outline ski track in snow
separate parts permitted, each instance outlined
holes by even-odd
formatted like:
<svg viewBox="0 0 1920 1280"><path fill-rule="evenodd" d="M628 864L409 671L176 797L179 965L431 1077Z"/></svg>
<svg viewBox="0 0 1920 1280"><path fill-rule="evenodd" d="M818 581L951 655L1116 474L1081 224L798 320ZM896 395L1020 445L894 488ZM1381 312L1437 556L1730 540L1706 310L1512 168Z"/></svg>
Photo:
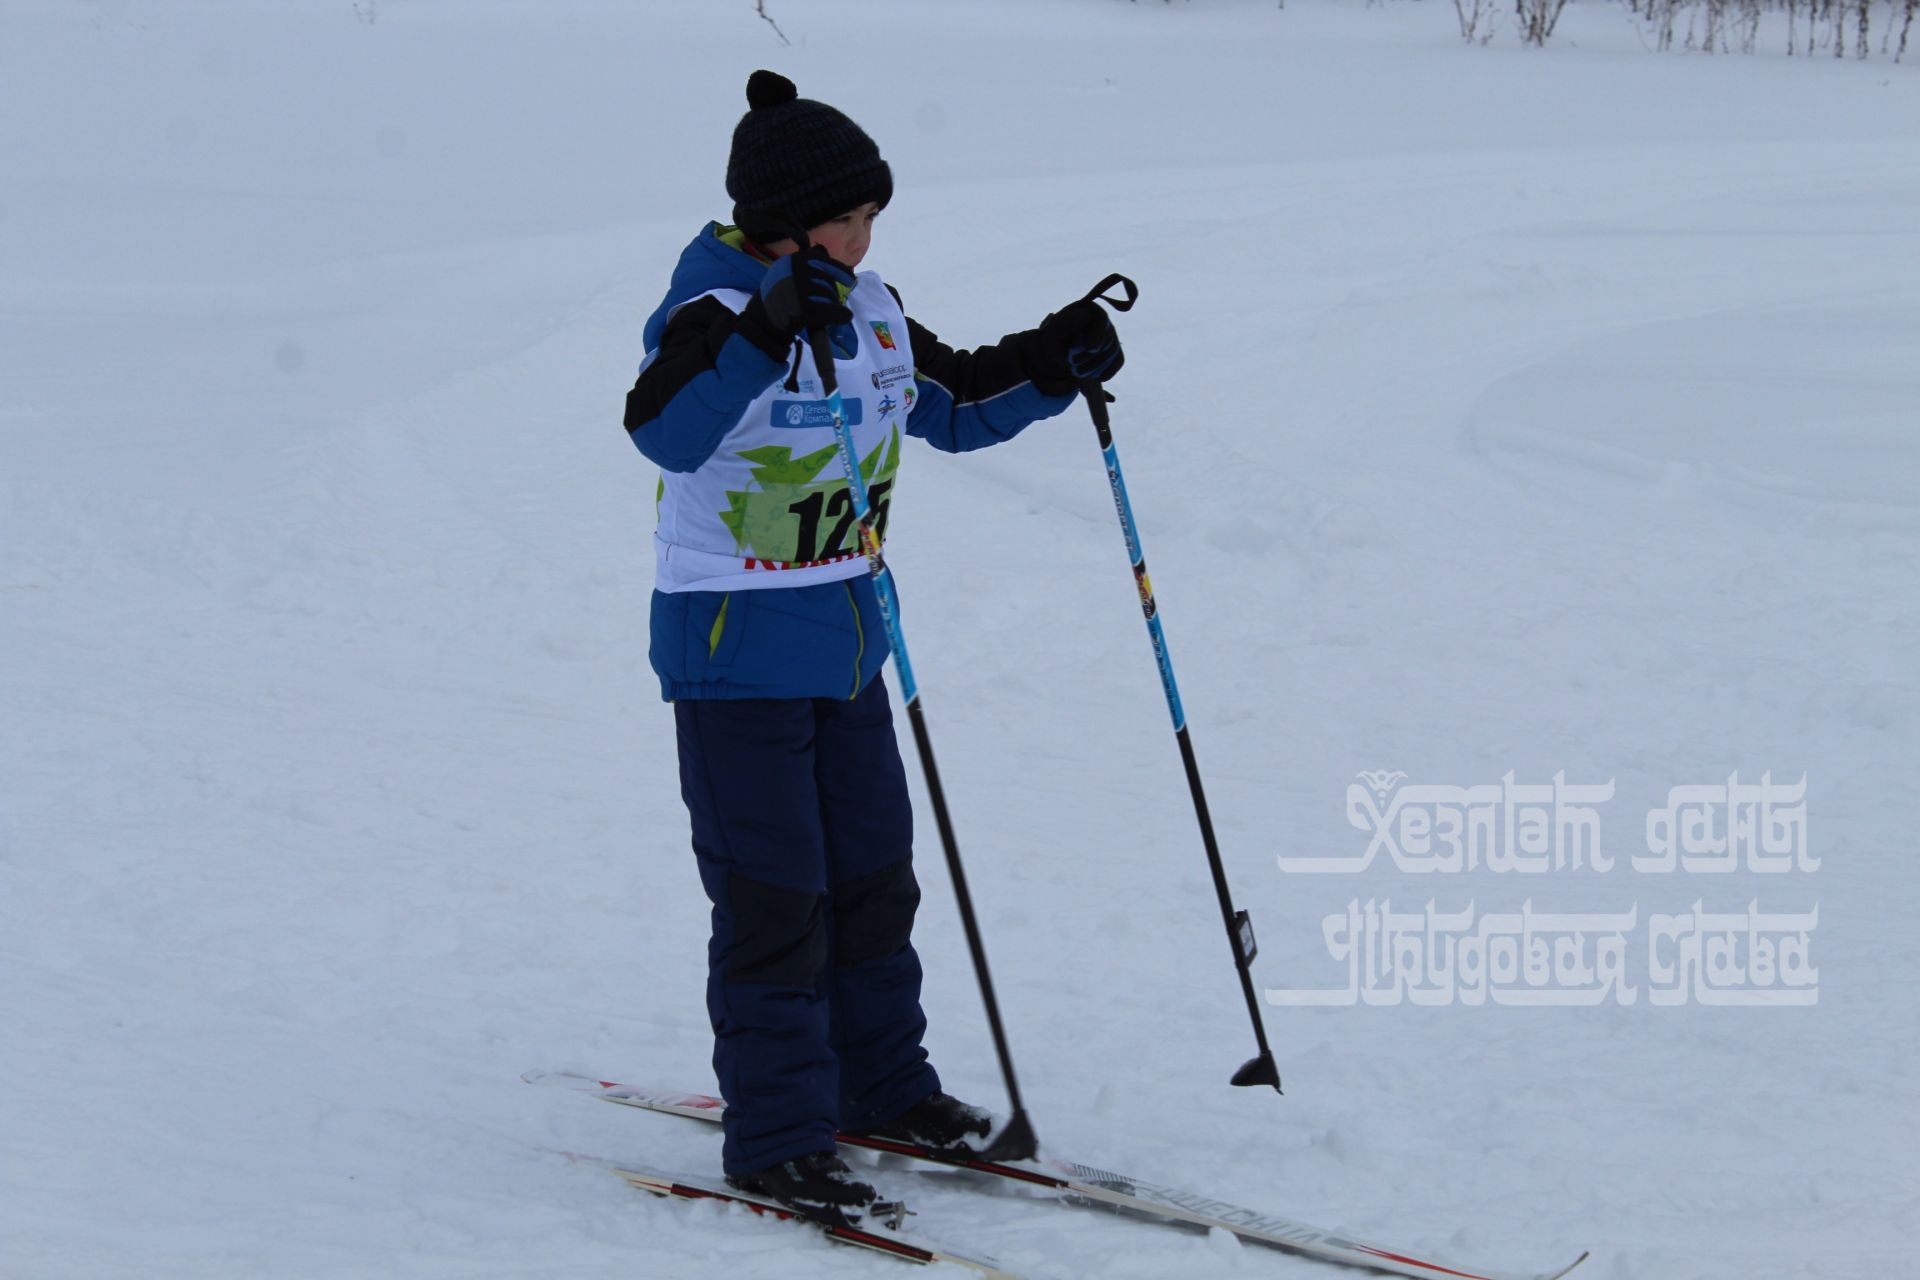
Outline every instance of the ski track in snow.
<svg viewBox="0 0 1920 1280"><path fill-rule="evenodd" d="M958 346L1033 323L1116 268L1140 281L1114 424L1234 891L1258 924L1264 985L1334 984L1320 923L1355 897L1499 910L1821 909L1813 1009L1265 1008L1288 1096L1225 1087L1251 1046L1090 426L1079 408L1005 448L952 458L911 446L889 531L919 675L1031 1114L1058 1152L1417 1249L1517 1270L1594 1249L1593 1280L1757 1280L1902 1273L1920 1219L1910 798L1919 737L1920 72L1906 65L1644 55L1612 8L1571 8L1552 50L1461 49L1432 5L983 3L783 6L784 49L748 5L381 3L371 24L343 2L17 5L0 75L30 109L0 115L0 620L0 1026L0 1272L9 1278L286 1276L794 1278L896 1274L898 1267L706 1206L651 1202L561 1151L711 1170L718 1148L702 1127L575 1104L517 1082L534 1065L710 1088L703 987L706 908L689 861L668 717L645 661L652 472L617 428L643 322L682 243L712 215L746 71L771 64L872 131L900 181L872 255L918 317ZM1615 779L1606 840L1622 861L1671 785L1809 776L1810 876L1281 876L1274 855L1358 852L1341 797L1367 768L1437 783ZM1336 1275L1321 1263L988 1192L884 1162L874 1170L932 1233L1038 1279ZM997 1105L1000 1085L929 819L920 850L931 1050L954 1091Z"/></svg>

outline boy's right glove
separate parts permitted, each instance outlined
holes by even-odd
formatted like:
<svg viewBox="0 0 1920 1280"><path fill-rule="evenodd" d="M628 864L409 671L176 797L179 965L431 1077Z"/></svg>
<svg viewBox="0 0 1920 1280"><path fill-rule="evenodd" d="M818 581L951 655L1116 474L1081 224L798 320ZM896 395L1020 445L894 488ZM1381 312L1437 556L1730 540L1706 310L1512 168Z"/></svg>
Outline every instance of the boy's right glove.
<svg viewBox="0 0 1920 1280"><path fill-rule="evenodd" d="M790 339L823 326L830 328L851 323L852 313L844 300L857 284L851 271L828 255L825 249L816 246L803 253L791 253L776 260L767 270L756 299L770 327Z"/></svg>

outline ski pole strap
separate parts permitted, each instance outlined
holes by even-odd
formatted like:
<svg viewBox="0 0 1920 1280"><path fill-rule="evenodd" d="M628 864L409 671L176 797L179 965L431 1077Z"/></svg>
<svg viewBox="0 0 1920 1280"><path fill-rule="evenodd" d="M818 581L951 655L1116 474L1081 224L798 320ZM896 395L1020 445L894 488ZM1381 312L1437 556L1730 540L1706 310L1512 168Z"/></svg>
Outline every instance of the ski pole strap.
<svg viewBox="0 0 1920 1280"><path fill-rule="evenodd" d="M1139 290L1137 284L1129 278L1119 273L1113 273L1104 279L1086 294L1081 301L1092 302L1104 302L1118 311L1124 312L1132 309L1138 299ZM1122 288L1124 297L1118 298L1105 296L1108 290L1116 287Z"/></svg>

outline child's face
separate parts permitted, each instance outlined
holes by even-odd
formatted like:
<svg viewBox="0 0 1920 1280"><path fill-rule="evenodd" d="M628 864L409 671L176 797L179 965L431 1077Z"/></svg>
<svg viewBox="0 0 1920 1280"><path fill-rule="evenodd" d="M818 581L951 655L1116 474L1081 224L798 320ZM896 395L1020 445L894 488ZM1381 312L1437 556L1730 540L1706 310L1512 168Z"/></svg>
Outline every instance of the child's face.
<svg viewBox="0 0 1920 1280"><path fill-rule="evenodd" d="M876 201L867 203L809 230L808 235L812 244L823 248L837 261L851 268L857 268L870 248L873 225L880 209ZM766 247L774 256L784 256L797 250L797 243L792 240L782 240Z"/></svg>

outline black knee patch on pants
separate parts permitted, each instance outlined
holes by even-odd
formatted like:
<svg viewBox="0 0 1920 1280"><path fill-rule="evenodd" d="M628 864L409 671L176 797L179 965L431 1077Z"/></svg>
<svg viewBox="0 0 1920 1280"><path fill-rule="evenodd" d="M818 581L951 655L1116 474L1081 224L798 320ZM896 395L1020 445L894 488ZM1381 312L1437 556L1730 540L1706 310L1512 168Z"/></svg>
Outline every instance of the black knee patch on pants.
<svg viewBox="0 0 1920 1280"><path fill-rule="evenodd" d="M892 955L908 944L921 893L910 860L904 860L880 871L833 887L835 957L837 965L846 967Z"/></svg>
<svg viewBox="0 0 1920 1280"><path fill-rule="evenodd" d="M727 981L805 988L816 987L826 968L829 942L820 895L750 880L735 874L728 878L734 937L726 955L725 974Z"/></svg>

